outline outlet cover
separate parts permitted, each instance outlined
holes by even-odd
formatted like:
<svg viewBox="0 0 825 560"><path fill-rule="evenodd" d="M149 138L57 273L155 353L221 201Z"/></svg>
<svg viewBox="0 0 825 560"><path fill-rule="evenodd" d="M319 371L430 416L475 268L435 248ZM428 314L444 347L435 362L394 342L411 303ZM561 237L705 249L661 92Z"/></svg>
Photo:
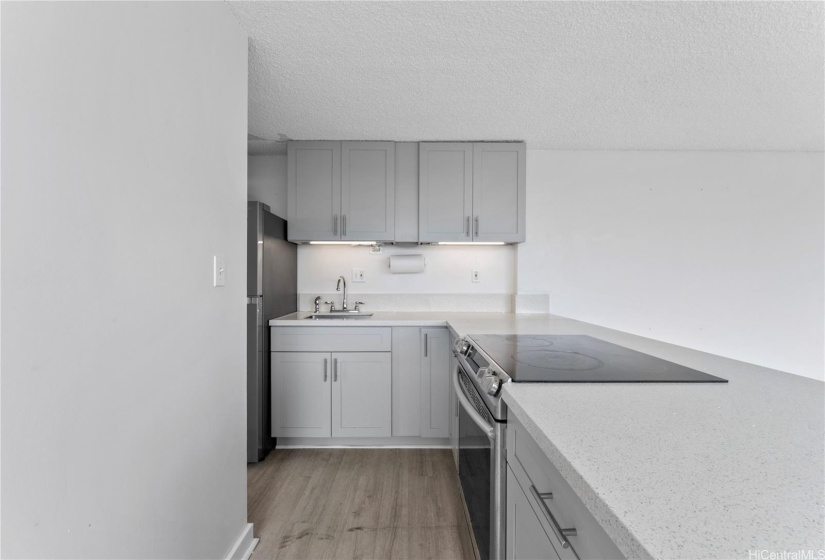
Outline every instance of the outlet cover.
<svg viewBox="0 0 825 560"><path fill-rule="evenodd" d="M364 269L352 269L352 282L357 283L361 283L366 282L365 271Z"/></svg>
<svg viewBox="0 0 825 560"><path fill-rule="evenodd" d="M473 269L472 272L472 283L478 283L480 282L479 271L478 269Z"/></svg>

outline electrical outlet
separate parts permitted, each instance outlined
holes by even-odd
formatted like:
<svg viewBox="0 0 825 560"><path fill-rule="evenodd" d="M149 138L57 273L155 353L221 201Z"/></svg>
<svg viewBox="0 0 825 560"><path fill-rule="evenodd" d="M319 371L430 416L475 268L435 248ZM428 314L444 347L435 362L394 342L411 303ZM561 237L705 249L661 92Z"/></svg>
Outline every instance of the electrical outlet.
<svg viewBox="0 0 825 560"><path fill-rule="evenodd" d="M357 283L362 282L360 283L366 282L365 273L365 269L352 269L352 282Z"/></svg>
<svg viewBox="0 0 825 560"><path fill-rule="evenodd" d="M472 271L472 275L471 279L472 283L479 283L480 281L479 274L479 270L477 269L473 269Z"/></svg>

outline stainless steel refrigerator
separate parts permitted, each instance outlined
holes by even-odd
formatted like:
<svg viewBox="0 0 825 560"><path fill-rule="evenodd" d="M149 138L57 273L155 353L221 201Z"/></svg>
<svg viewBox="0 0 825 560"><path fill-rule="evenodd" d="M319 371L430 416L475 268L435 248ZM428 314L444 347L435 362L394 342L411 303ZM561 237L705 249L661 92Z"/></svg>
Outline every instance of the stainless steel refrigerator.
<svg viewBox="0 0 825 560"><path fill-rule="evenodd" d="M287 222L271 213L268 206L259 202L248 202L248 211L247 350L247 391L248 395L247 426L247 462L258 462L264 458L274 445L271 434L270 338L268 320L297 311L297 246L286 240Z"/></svg>

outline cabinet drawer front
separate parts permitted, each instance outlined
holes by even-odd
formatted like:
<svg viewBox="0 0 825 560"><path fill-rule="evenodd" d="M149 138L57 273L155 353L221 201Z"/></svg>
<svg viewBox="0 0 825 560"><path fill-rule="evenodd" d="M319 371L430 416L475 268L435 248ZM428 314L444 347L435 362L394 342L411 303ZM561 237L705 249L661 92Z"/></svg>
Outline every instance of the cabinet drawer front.
<svg viewBox="0 0 825 560"><path fill-rule="evenodd" d="M391 327L308 327L271 327L271 351L329 352L391 352Z"/></svg>
<svg viewBox="0 0 825 560"><path fill-rule="evenodd" d="M552 533L548 533L535 511L527 495L521 487L512 469L507 467L507 501L506 554L507 560L561 560L552 540Z"/></svg>
<svg viewBox="0 0 825 560"><path fill-rule="evenodd" d="M563 528L576 528L577 535L568 537L572 548L580 559L599 558L625 558L562 476L514 415L510 414L508 418L507 431L507 460L511 467L515 476L524 488L534 485L539 493L552 493L552 499L546 499L544 504ZM557 546L562 556L570 549L564 550ZM543 506L539 504L533 504L536 510Z"/></svg>

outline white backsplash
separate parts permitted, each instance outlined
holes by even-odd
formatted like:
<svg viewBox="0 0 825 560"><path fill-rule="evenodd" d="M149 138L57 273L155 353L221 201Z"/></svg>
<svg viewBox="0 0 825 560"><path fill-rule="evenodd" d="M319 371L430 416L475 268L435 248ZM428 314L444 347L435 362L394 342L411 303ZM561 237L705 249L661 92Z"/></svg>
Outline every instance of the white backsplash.
<svg viewBox="0 0 825 560"><path fill-rule="evenodd" d="M364 301L361 310L371 312L381 311L402 312L427 312L436 311L459 312L514 312L513 296L509 294L466 294L398 293L394 294L376 293L348 292L348 309L354 309L356 301ZM314 299L320 295L322 301L334 301L336 309L341 309L342 293L333 291L324 293L300 293L298 297L299 311L314 311ZM321 303L321 311L329 310L329 305Z"/></svg>

